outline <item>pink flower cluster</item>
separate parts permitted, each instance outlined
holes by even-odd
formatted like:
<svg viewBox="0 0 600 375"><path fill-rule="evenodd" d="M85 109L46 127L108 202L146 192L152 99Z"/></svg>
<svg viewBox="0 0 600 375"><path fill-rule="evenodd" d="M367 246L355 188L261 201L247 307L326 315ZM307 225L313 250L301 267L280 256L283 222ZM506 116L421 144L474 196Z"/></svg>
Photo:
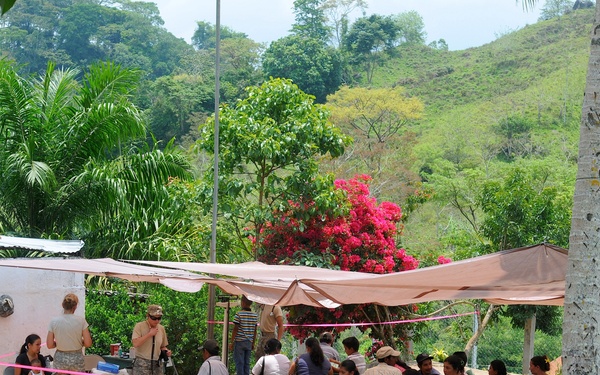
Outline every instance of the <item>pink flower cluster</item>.
<svg viewBox="0 0 600 375"><path fill-rule="evenodd" d="M302 207L308 211L313 204L290 203L294 212L277 212L278 221L265 224L261 246L264 250L258 260L272 263L291 262L297 258L297 254L303 251L316 254L332 254L332 268L336 266L343 270L348 270L381 274L418 268L418 261L411 256L406 254L405 250L396 246L395 239L402 214L400 207L392 202L383 202L378 205L375 198L371 197L368 184L371 180L370 176L361 175L347 181L338 179L335 183L335 187L346 192L350 209L346 216L338 217L310 217L306 220L300 220L297 210Z"/></svg>
<svg viewBox="0 0 600 375"><path fill-rule="evenodd" d="M308 213L315 206L313 202L290 202L290 210L285 212L275 212L276 220L265 225L258 260L271 264L294 263L303 254L310 253L330 260L331 264L323 265L329 268L382 274L414 269L418 268L418 261L396 245L395 239L402 215L401 207L391 202L377 203L376 199L370 196L369 183L372 178L363 174L347 181L338 179L334 186L346 193L349 210L346 216L334 217L327 217L306 215L298 212ZM363 306L344 307L337 309L308 309L300 306L291 309L288 318L293 324L336 322L358 322L364 320ZM296 338L302 338L307 336L310 330L300 327L293 327L289 330Z"/></svg>

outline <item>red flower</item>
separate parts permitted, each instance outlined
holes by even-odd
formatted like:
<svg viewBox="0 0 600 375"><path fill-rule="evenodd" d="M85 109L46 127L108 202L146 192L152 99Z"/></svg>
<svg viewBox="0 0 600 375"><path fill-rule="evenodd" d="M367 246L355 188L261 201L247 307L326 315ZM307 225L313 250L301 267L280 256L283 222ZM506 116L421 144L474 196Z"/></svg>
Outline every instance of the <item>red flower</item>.
<svg viewBox="0 0 600 375"><path fill-rule="evenodd" d="M372 177L365 175L359 175L352 179L335 181L334 187L345 192L349 209L346 215L336 217L311 214L311 209L316 204L311 201L289 202L288 211L274 211L274 221L264 224L258 260L271 264L296 263L304 256L316 257L332 268L381 274L418 268L418 261L397 246L395 239L401 226L402 209L393 202L379 202L370 196L369 185ZM355 322L364 320L364 306L345 306L335 309L319 309L303 306L293 306L288 315L288 321L293 324L307 324L329 322ZM301 339L318 330L312 327L290 327L290 333L295 337ZM327 327L318 327L319 332Z"/></svg>

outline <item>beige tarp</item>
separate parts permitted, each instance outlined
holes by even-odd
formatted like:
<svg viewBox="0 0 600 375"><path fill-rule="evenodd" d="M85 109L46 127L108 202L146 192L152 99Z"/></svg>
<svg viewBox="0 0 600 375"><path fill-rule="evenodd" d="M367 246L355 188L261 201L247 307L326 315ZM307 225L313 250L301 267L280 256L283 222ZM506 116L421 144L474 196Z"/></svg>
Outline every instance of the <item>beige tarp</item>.
<svg viewBox="0 0 600 375"><path fill-rule="evenodd" d="M228 294L244 294L256 302L286 306L302 304L313 306L335 307L339 304L373 303L390 306L437 300L483 299L497 303L511 303L561 305L564 297L567 251L551 245L542 244L534 246L505 251L447 264L410 271L381 275L294 266L267 265L257 262L230 265L224 264L169 262L145 262L141 265L115 261L111 259L0 259L0 266L48 269L122 278L127 280L157 282L177 290L192 292L199 290L204 283L215 284ZM200 275L194 272L224 276L219 278Z"/></svg>
<svg viewBox="0 0 600 375"><path fill-rule="evenodd" d="M135 282L145 282L162 283L179 291L194 292L200 290L204 282L209 278L196 274L179 270L170 270L125 263L113 260L108 258L102 259L91 259L71 258L67 259L57 258L16 258L14 259L0 259L0 266L31 269L51 270L69 272L81 273L98 276L113 277L119 278Z"/></svg>
<svg viewBox="0 0 600 375"><path fill-rule="evenodd" d="M543 244L533 246L503 251L470 259L422 269L383 275L368 280L362 279L351 280L341 285L332 281L310 280L302 280L302 282L329 298L341 304L354 303L377 303L387 305L398 305L438 300L482 299L496 303L509 304L529 304L562 305L564 300L567 251L552 245Z"/></svg>

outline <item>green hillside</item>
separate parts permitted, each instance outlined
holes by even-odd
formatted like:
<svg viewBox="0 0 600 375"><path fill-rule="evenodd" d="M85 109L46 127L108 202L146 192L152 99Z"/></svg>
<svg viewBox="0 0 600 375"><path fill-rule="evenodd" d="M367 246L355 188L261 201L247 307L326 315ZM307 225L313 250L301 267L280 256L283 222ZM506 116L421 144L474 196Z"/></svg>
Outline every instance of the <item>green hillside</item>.
<svg viewBox="0 0 600 375"><path fill-rule="evenodd" d="M384 85L390 82L406 87L415 95L423 98L428 107L427 112L431 114L451 109L461 105L488 100L496 100L498 96L508 95L524 91L529 88L544 86L546 79L556 80L556 73L562 72L564 84L565 73L574 74L584 71L588 53L589 35L593 14L593 10L580 10L558 19L540 22L503 36L495 41L480 47L459 51L446 51L432 49L424 46L400 48L399 57L391 60L382 68L378 70L374 79L375 85ZM571 87L581 82L572 78Z"/></svg>
<svg viewBox="0 0 600 375"><path fill-rule="evenodd" d="M398 160L390 168L406 163L414 173L419 173L427 186L434 191L434 197L409 216L402 241L407 248L422 257L424 252L445 252L454 257L469 256L475 254L453 254L455 247L480 249L482 245L495 247L482 233L480 226L485 218L477 201L484 183L502 179L517 168L522 168L530 174L537 191L551 187L560 191L561 197L568 197L574 185L579 124L589 49L589 34L593 17L593 10L580 10L560 18L541 22L503 36L495 41L480 47L459 51L436 50L424 46L399 49L398 55L376 70L373 82L374 86L399 85L405 87L410 95L420 98L425 104L425 118L406 129L416 135L415 145L399 144L398 149L412 148L411 157ZM515 134L502 130L501 124L510 123L507 119L529 123L527 131ZM548 241L567 245L564 240L544 237ZM471 212L472 220L467 220L464 210ZM515 154L507 155L507 150L514 146ZM529 242L540 239L530 235ZM394 199L383 191L383 197Z"/></svg>

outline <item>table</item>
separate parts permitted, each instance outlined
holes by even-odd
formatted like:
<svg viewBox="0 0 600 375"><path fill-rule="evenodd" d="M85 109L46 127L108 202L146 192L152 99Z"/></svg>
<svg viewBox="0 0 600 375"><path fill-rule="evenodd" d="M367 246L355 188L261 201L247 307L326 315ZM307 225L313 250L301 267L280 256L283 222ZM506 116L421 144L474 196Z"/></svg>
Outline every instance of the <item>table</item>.
<svg viewBox="0 0 600 375"><path fill-rule="evenodd" d="M133 366L133 362L134 360L130 358L122 358L115 356L106 355L101 357L106 361L104 362L108 363L115 364L119 366L119 369L123 369L132 368Z"/></svg>

